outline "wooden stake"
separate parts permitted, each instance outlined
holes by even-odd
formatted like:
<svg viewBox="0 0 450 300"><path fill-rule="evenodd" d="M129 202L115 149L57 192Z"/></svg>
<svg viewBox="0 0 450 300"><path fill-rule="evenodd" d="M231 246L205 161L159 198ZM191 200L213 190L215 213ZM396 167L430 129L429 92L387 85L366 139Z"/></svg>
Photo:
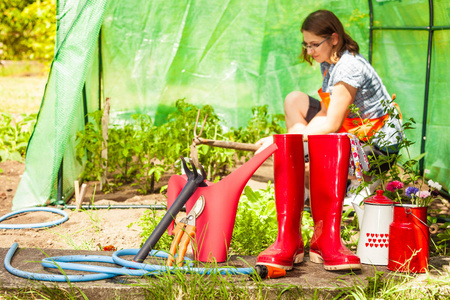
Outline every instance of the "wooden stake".
<svg viewBox="0 0 450 300"><path fill-rule="evenodd" d="M101 123L102 127L102 139L103 137L102 146L102 150L101 155L103 172L101 177L100 184L100 190L103 190L104 185L108 184L107 183L108 167L107 159L108 160L107 152L108 130L109 124L110 102L110 97L106 98L105 103L104 110Z"/></svg>
<svg viewBox="0 0 450 300"><path fill-rule="evenodd" d="M79 196L76 200L76 210L80 210L81 208L81 206L87 191L87 184L85 183L83 183L81 187L81 192L80 190Z"/></svg>
<svg viewBox="0 0 450 300"><path fill-rule="evenodd" d="M79 200L80 190L79 181L77 180L75 180L74 183L75 201L77 205Z"/></svg>

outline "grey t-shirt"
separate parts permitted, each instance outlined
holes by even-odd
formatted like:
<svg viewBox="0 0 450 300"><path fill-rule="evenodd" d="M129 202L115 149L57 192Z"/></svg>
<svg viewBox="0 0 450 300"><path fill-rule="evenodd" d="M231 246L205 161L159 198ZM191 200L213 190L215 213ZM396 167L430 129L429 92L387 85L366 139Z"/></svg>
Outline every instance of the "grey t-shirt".
<svg viewBox="0 0 450 300"><path fill-rule="evenodd" d="M392 111L393 105L390 101L391 97L383 84L381 79L367 60L360 54L354 55L346 50L336 64L330 64L326 62L321 63L321 71L324 76L322 88L323 92L327 92L332 95L334 86L340 82L344 82L358 89L357 90L353 104L359 108L359 113L363 119L367 118L371 119L385 116L388 109ZM394 110L394 114L390 116L387 122L375 135L373 141L377 147L381 149L398 144L402 140L401 127L401 123L396 116L398 111ZM347 117L350 118L357 118L359 116L350 112Z"/></svg>

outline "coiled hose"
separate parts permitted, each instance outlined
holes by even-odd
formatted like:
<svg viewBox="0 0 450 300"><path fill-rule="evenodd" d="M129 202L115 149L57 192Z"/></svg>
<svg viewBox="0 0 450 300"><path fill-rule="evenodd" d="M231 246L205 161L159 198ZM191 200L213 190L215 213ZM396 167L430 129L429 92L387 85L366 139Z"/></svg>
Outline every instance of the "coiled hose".
<svg viewBox="0 0 450 300"><path fill-rule="evenodd" d="M64 222L68 220L69 216L65 211L59 209L47 207L34 207L32 208L28 208L12 212L0 217L0 223L9 218L15 215L22 214L22 213L38 211L43 211L55 213L63 216L62 218L54 221L42 223L26 224L0 224L0 229L18 229L35 228L50 227L55 226Z"/></svg>
<svg viewBox="0 0 450 300"><path fill-rule="evenodd" d="M5 257L4 264L5 268L12 274L24 278L42 281L61 282L77 282L101 280L110 278L121 275L142 276L150 276L164 272L169 273L180 272L187 273L210 274L248 275L256 273L254 269L250 267L246 268L222 267L223 268L193 268L192 264L182 267L171 267L163 265L153 265L142 263L137 263L120 258L120 256L131 255L136 255L140 249L126 249L117 251L113 253L112 257L107 256L89 255L79 255L44 258L41 263L43 267L53 268L57 268L63 271L68 270L91 272L96 274L84 275L60 275L37 273L28 272L19 270L11 266L11 261L18 247L18 243L14 243L8 251ZM121 267L107 267L94 265L78 264L73 262L94 262L114 264ZM154 257L167 258L169 254L163 251L152 250L148 255ZM190 258L185 258L185 262L189 262Z"/></svg>

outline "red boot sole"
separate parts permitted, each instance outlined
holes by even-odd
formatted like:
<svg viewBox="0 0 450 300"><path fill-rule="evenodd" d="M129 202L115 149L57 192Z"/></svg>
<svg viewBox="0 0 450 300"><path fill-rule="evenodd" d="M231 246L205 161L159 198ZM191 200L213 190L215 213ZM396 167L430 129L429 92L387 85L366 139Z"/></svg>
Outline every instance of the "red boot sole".
<svg viewBox="0 0 450 300"><path fill-rule="evenodd" d="M314 252L310 252L310 261L314 263L320 263L324 265L324 269L327 270L331 271L350 270L360 270L362 267L360 263L353 263L333 264L335 265L328 264L324 261L323 257L319 254Z"/></svg>
<svg viewBox="0 0 450 300"><path fill-rule="evenodd" d="M293 265L296 264L302 263L304 258L304 254L303 252L296 255L292 264L288 265L284 265L275 263L276 262L271 262L257 261L256 265L267 265L282 269L289 271L293 269Z"/></svg>

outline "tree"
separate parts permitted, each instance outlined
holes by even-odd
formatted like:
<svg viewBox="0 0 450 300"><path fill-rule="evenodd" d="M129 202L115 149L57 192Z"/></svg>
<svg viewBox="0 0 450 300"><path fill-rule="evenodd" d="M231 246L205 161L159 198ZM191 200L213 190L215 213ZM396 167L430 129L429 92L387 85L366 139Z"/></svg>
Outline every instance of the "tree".
<svg viewBox="0 0 450 300"><path fill-rule="evenodd" d="M0 0L0 9L3 13L0 17L0 59L17 60L28 60L51 61L53 57L56 28L56 0Z"/></svg>

